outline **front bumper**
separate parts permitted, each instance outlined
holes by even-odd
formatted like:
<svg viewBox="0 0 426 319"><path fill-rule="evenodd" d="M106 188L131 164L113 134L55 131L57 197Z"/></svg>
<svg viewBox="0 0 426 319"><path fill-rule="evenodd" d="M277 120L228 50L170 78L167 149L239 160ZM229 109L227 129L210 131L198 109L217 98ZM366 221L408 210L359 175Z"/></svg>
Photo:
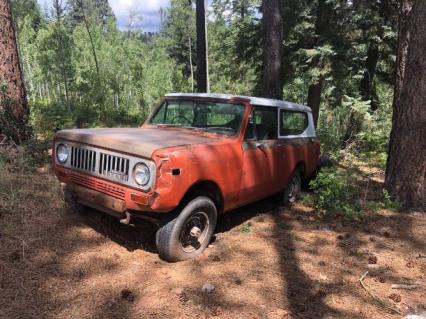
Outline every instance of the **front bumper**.
<svg viewBox="0 0 426 319"><path fill-rule="evenodd" d="M144 212L162 212L152 208L158 195L154 192L147 193L125 186L96 177L84 174L62 167L56 166L54 170L59 180L67 185L72 192L78 202L104 211L106 210L122 214L128 210Z"/></svg>

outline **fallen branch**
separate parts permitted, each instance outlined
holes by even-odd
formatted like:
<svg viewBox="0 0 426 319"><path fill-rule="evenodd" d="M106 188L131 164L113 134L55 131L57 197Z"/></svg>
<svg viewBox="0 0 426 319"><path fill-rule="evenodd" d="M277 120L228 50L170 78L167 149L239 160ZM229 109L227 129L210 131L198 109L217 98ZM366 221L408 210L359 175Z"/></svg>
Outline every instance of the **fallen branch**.
<svg viewBox="0 0 426 319"><path fill-rule="evenodd" d="M392 284L391 287L393 289L405 289L410 290L418 288L421 285L417 284Z"/></svg>
<svg viewBox="0 0 426 319"><path fill-rule="evenodd" d="M7 140L7 136L3 134L0 134L0 145L5 145Z"/></svg>
<svg viewBox="0 0 426 319"><path fill-rule="evenodd" d="M369 271L367 271L360 277L359 281L361 285L368 294L375 300L383 306L396 313L400 315L402 315L402 313L397 309L383 300L382 299L371 292L364 283L363 281L367 275L368 275Z"/></svg>

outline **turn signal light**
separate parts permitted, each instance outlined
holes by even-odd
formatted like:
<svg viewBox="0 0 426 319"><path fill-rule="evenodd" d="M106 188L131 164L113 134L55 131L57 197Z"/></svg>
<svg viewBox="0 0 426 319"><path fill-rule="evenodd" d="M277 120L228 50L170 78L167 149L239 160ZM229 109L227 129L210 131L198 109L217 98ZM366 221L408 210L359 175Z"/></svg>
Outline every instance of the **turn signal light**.
<svg viewBox="0 0 426 319"><path fill-rule="evenodd" d="M148 197L143 195L139 195L134 193L131 193L130 196L132 201L138 204L144 205L148 205Z"/></svg>

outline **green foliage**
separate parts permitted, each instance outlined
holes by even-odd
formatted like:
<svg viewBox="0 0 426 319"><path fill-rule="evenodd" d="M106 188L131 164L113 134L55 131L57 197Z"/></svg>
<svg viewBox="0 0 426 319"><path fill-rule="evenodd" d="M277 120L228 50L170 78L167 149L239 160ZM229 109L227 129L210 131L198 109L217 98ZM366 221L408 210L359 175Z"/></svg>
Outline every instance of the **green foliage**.
<svg viewBox="0 0 426 319"><path fill-rule="evenodd" d="M0 94L6 94L8 89L8 85L7 81L3 80L1 80L0 83Z"/></svg>
<svg viewBox="0 0 426 319"><path fill-rule="evenodd" d="M67 127L72 127L74 124L74 120L71 113L67 111L62 103L51 103L33 102L31 110L31 122L35 131L42 135L45 138L51 138L56 131L60 128Z"/></svg>
<svg viewBox="0 0 426 319"><path fill-rule="evenodd" d="M184 66L170 56L171 40L160 36L153 36L148 43L144 42L138 32L130 33L119 31L113 18L107 0L83 0L86 22L79 6L80 1L71 1L70 6L61 8L53 6L51 17L47 16L46 21L37 18L42 16L37 5L31 10L25 8L25 3L15 0L16 15L18 16L18 37L30 106L32 123L36 130L36 134L51 136L55 130L72 127L76 124L88 127L95 126L140 125L154 106L158 103L161 96L172 91L187 91L190 83L184 74ZM36 26L33 22L36 18L40 21ZM96 54L98 69L94 58Z"/></svg>
<svg viewBox="0 0 426 319"><path fill-rule="evenodd" d="M344 148L345 139L349 137L347 135L348 129L352 126L357 126L357 132L364 131L371 123L371 116L369 111L370 101L364 101L359 97L351 97L343 94L342 99L341 106L339 107L329 109L325 108L321 114L317 131L321 139L323 151L327 153L332 153ZM355 133L355 136L349 136L351 141L355 141L357 137Z"/></svg>
<svg viewBox="0 0 426 319"><path fill-rule="evenodd" d="M17 146L16 145L4 146L0 148L0 170L30 172L34 171L38 168L43 166L50 161L49 150L51 142L42 141L32 138Z"/></svg>
<svg viewBox="0 0 426 319"><path fill-rule="evenodd" d="M212 91L217 92L235 94L252 95L256 95L256 88L259 84L260 79L262 55L261 38L261 24L259 20L255 15L258 9L259 3L252 0L241 3L237 1L232 3L225 1L216 0L212 2L213 13L215 20L209 24L208 32L209 40L210 78Z"/></svg>
<svg viewBox="0 0 426 319"><path fill-rule="evenodd" d="M400 203L397 202L392 199L390 195L385 188L384 190L383 188L383 197L382 201L383 205L383 208L392 210L396 211L401 209L401 207Z"/></svg>
<svg viewBox="0 0 426 319"><path fill-rule="evenodd" d="M51 143L48 141L43 141L35 139L30 139L23 144L24 156L24 162L26 169L32 170L42 166L50 162L51 158L49 154L49 150L51 147Z"/></svg>
<svg viewBox="0 0 426 319"><path fill-rule="evenodd" d="M241 229L241 232L246 234L250 232L251 230L251 228L249 224L244 224Z"/></svg>
<svg viewBox="0 0 426 319"><path fill-rule="evenodd" d="M313 190L315 195L313 199L314 206L322 216L331 217L338 215L344 216L345 218L352 219L359 215L361 208L357 200L357 194L356 190L352 185L350 181L351 177L349 173L340 171L335 168L323 168L314 180L310 182L310 186Z"/></svg>
<svg viewBox="0 0 426 319"><path fill-rule="evenodd" d="M288 224L284 222L280 222L278 225L280 229L285 230L287 230L291 228L292 227Z"/></svg>
<svg viewBox="0 0 426 319"><path fill-rule="evenodd" d="M21 57L32 114L31 118L37 134L52 136L54 129L72 127L77 123L87 127L94 126L139 125L164 94L173 91L194 91L191 74L196 78L196 37L194 4L185 0L172 0L159 34L148 36L130 25L127 31L119 30L107 0L71 0L61 7L49 6L43 15L36 0L11 0L17 30ZM320 115L317 131L322 143L322 151L337 159L349 152L380 166L384 166L391 123L392 88L397 32L397 1L374 2L304 1L283 1L284 42L283 73L285 99L303 104L307 104L309 85L322 83ZM256 95L261 84L263 52L263 36L260 0L212 0L208 18L210 81L212 92L237 94ZM367 61L371 49L377 49L378 59L371 75ZM367 77L370 91L367 95L360 86Z"/></svg>
<svg viewBox="0 0 426 319"><path fill-rule="evenodd" d="M365 208L370 211L375 212L381 209L386 209L390 210L397 211L401 209L401 205L397 202L393 200L392 199L388 192L384 189L383 190L382 197L379 199L372 201L367 201L365 204Z"/></svg>

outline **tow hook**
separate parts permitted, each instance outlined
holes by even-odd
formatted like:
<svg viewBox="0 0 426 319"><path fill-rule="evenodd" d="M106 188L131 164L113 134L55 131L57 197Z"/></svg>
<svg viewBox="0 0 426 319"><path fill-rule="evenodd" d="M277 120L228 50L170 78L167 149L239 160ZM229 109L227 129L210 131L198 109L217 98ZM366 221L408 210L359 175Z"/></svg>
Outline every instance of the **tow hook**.
<svg viewBox="0 0 426 319"><path fill-rule="evenodd" d="M120 219L120 223L127 225L130 223L131 216L129 212L126 211L125 213L126 217L122 219Z"/></svg>

